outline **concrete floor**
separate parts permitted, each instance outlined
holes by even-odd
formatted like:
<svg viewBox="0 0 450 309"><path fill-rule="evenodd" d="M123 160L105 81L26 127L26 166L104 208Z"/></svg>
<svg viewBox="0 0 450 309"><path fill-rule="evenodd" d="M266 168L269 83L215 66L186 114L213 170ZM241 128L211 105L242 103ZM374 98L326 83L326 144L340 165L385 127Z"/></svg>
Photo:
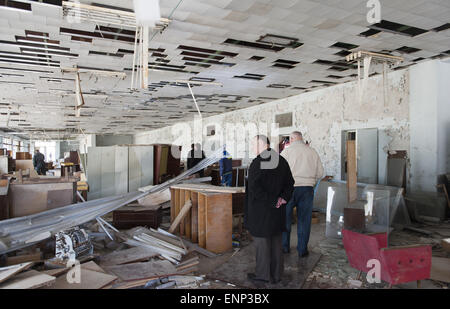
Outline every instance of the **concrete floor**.
<svg viewBox="0 0 450 309"><path fill-rule="evenodd" d="M296 249L297 238L296 231L296 225L292 225L291 242L291 253L285 256L285 278L279 286L267 285L266 288L305 289L348 289L357 288L348 281L357 278L358 271L350 267L341 240L325 238L325 215L321 214L319 218L321 222L312 225L309 246L310 258L306 260L299 260ZM190 255L199 255L200 261L198 275L206 275L207 280L210 280L212 284L204 288L256 288L246 278L246 273L254 271L254 253L250 239L243 239L241 249L221 255L216 258L208 258L194 253ZM396 246L410 244L436 244L436 239L419 235L405 231L393 231L390 237L390 246ZM420 289L433 289L448 288L450 284L429 280L423 280ZM368 284L363 275L361 289L379 289L388 287L387 283L373 284ZM392 287L396 289L417 289L416 281ZM440 256L449 257L435 246L433 250L433 256ZM440 228L450 232L450 223Z"/></svg>

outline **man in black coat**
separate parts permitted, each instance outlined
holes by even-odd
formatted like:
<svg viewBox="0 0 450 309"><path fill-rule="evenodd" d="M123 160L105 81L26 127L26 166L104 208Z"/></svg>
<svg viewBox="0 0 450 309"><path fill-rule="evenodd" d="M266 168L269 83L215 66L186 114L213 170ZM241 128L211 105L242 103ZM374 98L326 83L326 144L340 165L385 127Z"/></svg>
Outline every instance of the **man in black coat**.
<svg viewBox="0 0 450 309"><path fill-rule="evenodd" d="M290 199L294 189L294 180L287 161L276 152L270 148L270 142L266 136L262 135L257 135L252 142L252 149L257 156L252 162L249 168L248 175L248 180L246 186L246 197L244 221L245 227L253 237L256 250L256 268L255 273L249 273L248 278L258 286L267 282L278 283L281 279L284 268L282 245L282 232L286 230L286 210L285 206Z"/></svg>

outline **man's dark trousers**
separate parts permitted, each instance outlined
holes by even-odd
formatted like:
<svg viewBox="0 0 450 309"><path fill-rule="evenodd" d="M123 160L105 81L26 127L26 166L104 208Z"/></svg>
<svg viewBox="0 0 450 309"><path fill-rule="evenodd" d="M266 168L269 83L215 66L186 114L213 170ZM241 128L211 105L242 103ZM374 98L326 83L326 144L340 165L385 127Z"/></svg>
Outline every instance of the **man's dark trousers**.
<svg viewBox="0 0 450 309"><path fill-rule="evenodd" d="M282 234L274 236L265 238L253 237L256 251L256 263L255 278L261 280L269 281L272 280L276 282L280 281L283 273L284 267L284 259L282 249Z"/></svg>
<svg viewBox="0 0 450 309"><path fill-rule="evenodd" d="M297 207L297 234L298 238L297 249L299 254L302 255L306 253L310 235L312 215L314 192L313 187L295 187L292 198L288 203L286 207L286 226L287 232L283 232L283 249L287 251L290 249L290 238L292 219L293 211L294 207Z"/></svg>

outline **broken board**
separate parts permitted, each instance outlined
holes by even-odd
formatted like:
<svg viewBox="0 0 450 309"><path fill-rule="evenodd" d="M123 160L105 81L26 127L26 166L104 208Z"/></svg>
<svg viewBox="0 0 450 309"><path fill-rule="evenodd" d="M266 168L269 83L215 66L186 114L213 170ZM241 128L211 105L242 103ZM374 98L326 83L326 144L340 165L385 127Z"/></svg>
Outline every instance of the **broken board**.
<svg viewBox="0 0 450 309"><path fill-rule="evenodd" d="M128 264L122 265L110 266L105 267L105 270L118 276L121 280L128 281L149 278L155 277L163 275L168 275L177 273L176 269L170 262L165 260L159 261L152 261L144 263L138 263Z"/></svg>
<svg viewBox="0 0 450 309"><path fill-rule="evenodd" d="M147 248L139 247L134 247L132 248L113 252L103 256L100 259L100 264L103 268L103 266L109 266L125 264L134 262L138 262L145 261L155 256L159 255L158 253Z"/></svg>
<svg viewBox="0 0 450 309"><path fill-rule="evenodd" d="M82 264L81 267L83 269L85 269L102 273L106 273L102 268L93 261L89 261L89 262Z"/></svg>
<svg viewBox="0 0 450 309"><path fill-rule="evenodd" d="M80 267L80 283L69 283L67 279L68 275L70 278L71 274L69 273L65 276L61 276L57 278L55 284L50 287L50 289L100 289L116 280L118 278L115 276L87 269Z"/></svg>

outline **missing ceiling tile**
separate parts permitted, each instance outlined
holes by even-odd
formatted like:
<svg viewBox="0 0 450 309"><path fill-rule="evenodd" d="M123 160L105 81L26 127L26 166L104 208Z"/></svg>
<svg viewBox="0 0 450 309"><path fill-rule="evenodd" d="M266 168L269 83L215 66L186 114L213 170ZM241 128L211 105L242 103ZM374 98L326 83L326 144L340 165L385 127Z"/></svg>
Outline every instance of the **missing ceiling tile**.
<svg viewBox="0 0 450 309"><path fill-rule="evenodd" d="M272 44L268 44L258 43L246 41L232 39L228 39L222 44L226 44L235 45L241 47L268 50L278 52L284 49L284 47L276 46Z"/></svg>
<svg viewBox="0 0 450 309"><path fill-rule="evenodd" d="M97 51L89 51L89 55L96 55L109 56L114 57L121 58L125 55L124 54L118 53L109 53Z"/></svg>
<svg viewBox="0 0 450 309"><path fill-rule="evenodd" d="M297 38L288 37L270 34L266 34L266 35L260 37L257 41L257 42L262 43L273 45L278 45L278 46L294 48L294 49L302 46L303 44L302 42L301 44Z"/></svg>
<svg viewBox="0 0 450 309"><path fill-rule="evenodd" d="M253 56L247 60L257 61L261 61L259 60L265 59L265 57L259 56Z"/></svg>
<svg viewBox="0 0 450 309"><path fill-rule="evenodd" d="M291 87L291 85L281 84L271 84L266 87L268 88L272 88L283 89Z"/></svg>
<svg viewBox="0 0 450 309"><path fill-rule="evenodd" d="M265 75L254 74L246 73L246 74L237 76L239 75L234 76L234 78L247 79L256 80L260 81L264 79Z"/></svg>
<svg viewBox="0 0 450 309"><path fill-rule="evenodd" d="M273 65L272 66L272 67L276 67L286 69L291 69L295 68L295 66L284 64L277 63Z"/></svg>
<svg viewBox="0 0 450 309"><path fill-rule="evenodd" d="M239 54L224 51L214 50L196 47L181 45L177 48L180 49L190 51L207 54L218 55L230 57L232 58L237 56Z"/></svg>
<svg viewBox="0 0 450 309"><path fill-rule="evenodd" d="M396 51L398 51L402 53L406 53L409 54L417 52L421 50L421 49L405 46L402 47L397 49Z"/></svg>
<svg viewBox="0 0 450 309"><path fill-rule="evenodd" d="M188 80L192 81L205 82L207 83L208 82L213 82L217 79L213 78L209 78L197 77L192 77Z"/></svg>
<svg viewBox="0 0 450 309"><path fill-rule="evenodd" d="M342 51L335 53L335 55L345 57L351 54L352 52L346 50L342 50Z"/></svg>
<svg viewBox="0 0 450 309"><path fill-rule="evenodd" d="M223 56L213 55L198 53L186 51L184 51L180 54L183 55L193 57L209 59L216 60L222 60L226 57Z"/></svg>
<svg viewBox="0 0 450 309"><path fill-rule="evenodd" d="M422 34L428 32L428 30L423 29L394 22L383 20L379 23L374 24L368 27L375 30L378 30L388 32L396 34L407 35L407 36L414 37Z"/></svg>
<svg viewBox="0 0 450 309"><path fill-rule="evenodd" d="M338 42L329 47L332 48L336 48L348 50L351 50L356 48L360 46L358 45L352 44L340 42Z"/></svg>
<svg viewBox="0 0 450 309"><path fill-rule="evenodd" d="M440 32L445 30L450 29L450 23L447 23L439 27L437 27L433 29L432 30L436 32Z"/></svg>
<svg viewBox="0 0 450 309"><path fill-rule="evenodd" d="M375 36L382 32L383 31L372 29L370 29L366 31L359 34L360 36L369 37Z"/></svg>
<svg viewBox="0 0 450 309"><path fill-rule="evenodd" d="M7 0L0 0L0 7L6 7L20 10L31 11L31 4L17 1Z"/></svg>
<svg viewBox="0 0 450 309"><path fill-rule="evenodd" d="M330 75L328 75L327 78L340 79L344 78L344 76Z"/></svg>

